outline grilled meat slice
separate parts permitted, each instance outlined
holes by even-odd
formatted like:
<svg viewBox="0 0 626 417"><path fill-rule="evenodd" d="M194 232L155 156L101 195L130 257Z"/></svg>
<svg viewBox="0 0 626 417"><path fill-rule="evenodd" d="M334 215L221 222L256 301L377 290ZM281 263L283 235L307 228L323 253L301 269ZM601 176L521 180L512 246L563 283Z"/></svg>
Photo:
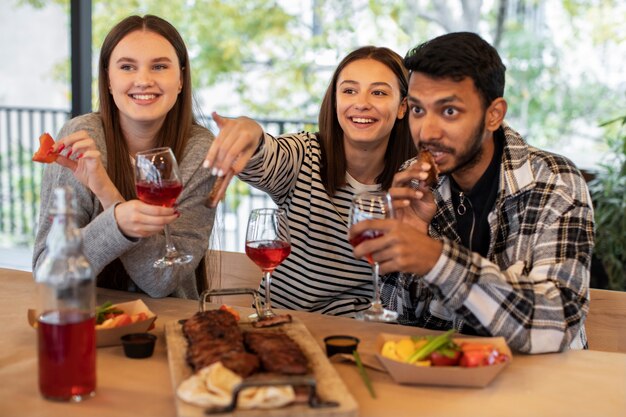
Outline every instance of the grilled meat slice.
<svg viewBox="0 0 626 417"><path fill-rule="evenodd" d="M213 339L223 339L242 342L241 336L241 332L233 315L223 310L212 310L210 311L198 312L184 323L182 330L184 334L191 344L197 338L202 339L206 337Z"/></svg>
<svg viewBox="0 0 626 417"><path fill-rule="evenodd" d="M189 365L196 371L221 360L222 356L230 353L245 352L242 343L241 345L231 344L223 341L206 339L206 340L197 339L188 346L186 359Z"/></svg>
<svg viewBox="0 0 626 417"><path fill-rule="evenodd" d="M281 314L270 317L261 319L255 322L251 325L256 328L260 328L276 326L280 324L288 323L292 322L292 317L288 314Z"/></svg>
<svg viewBox="0 0 626 417"><path fill-rule="evenodd" d="M248 350L258 355L263 370L270 372L275 372L280 374L297 375L306 374L308 371L307 360L299 346L288 336L284 333L261 331L249 331L244 333L244 342Z"/></svg>
<svg viewBox="0 0 626 417"><path fill-rule="evenodd" d="M428 176L425 182L428 187L433 187L437 184L439 171L436 164L434 159L430 151L424 148L420 148L418 156L418 162L422 163L427 162L431 167L428 172Z"/></svg>
<svg viewBox="0 0 626 417"><path fill-rule="evenodd" d="M244 377L249 375L258 368L258 358L251 359L245 351L242 333L231 313L221 310L212 310L197 313L183 324L183 332L188 340L187 359L188 364L196 371L217 361L222 361L223 365Z"/></svg>
<svg viewBox="0 0 626 417"><path fill-rule="evenodd" d="M238 352L232 351L222 355L220 360L224 366L244 378L245 378L259 371L260 367L260 362L258 356L247 352Z"/></svg>

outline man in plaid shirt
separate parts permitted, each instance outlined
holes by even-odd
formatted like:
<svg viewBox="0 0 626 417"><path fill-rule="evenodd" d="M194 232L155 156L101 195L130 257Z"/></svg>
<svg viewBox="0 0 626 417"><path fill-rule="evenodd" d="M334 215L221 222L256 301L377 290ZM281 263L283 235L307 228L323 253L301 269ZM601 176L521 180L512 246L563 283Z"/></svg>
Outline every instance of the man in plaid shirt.
<svg viewBox="0 0 626 417"><path fill-rule="evenodd" d="M382 237L364 242L354 249L355 256L363 257L370 252L384 274L381 291L383 304L399 313L398 322L438 330L454 328L463 333L504 337L512 349L529 354L587 348L584 323L589 307L589 282L593 234L593 210L586 182L576 167L566 158L534 148L504 122L507 104L503 97L505 68L496 50L474 33L451 33L434 39L413 49L405 60L410 76L408 100L412 138L417 146L430 151L441 175L432 192L422 183L417 190L407 186L425 178L429 163L407 164L407 169L396 175L391 193L395 200L396 219L364 221L352 227L351 236L371 228L385 232Z"/></svg>

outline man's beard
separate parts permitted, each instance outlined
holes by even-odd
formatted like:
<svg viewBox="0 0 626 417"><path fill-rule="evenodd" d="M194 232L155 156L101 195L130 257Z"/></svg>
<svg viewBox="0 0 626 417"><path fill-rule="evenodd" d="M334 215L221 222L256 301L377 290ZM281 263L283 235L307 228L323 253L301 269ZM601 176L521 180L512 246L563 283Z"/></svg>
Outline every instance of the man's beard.
<svg viewBox="0 0 626 417"><path fill-rule="evenodd" d="M464 152L458 155L457 161L454 167L448 170L448 174L457 173L469 170L480 162L483 152L483 147L482 147L484 138L485 122L484 117L482 117L481 122L477 129L474 130L469 148Z"/></svg>
<svg viewBox="0 0 626 417"><path fill-rule="evenodd" d="M474 166L478 164L483 153L482 147L485 125L484 116L482 116L480 125L471 133L471 141L467 150L460 153L455 152L453 148L437 146L437 145L426 147L432 151L438 151L447 152L456 159L455 163L451 168L443 170L439 166L440 174L454 174L471 169Z"/></svg>

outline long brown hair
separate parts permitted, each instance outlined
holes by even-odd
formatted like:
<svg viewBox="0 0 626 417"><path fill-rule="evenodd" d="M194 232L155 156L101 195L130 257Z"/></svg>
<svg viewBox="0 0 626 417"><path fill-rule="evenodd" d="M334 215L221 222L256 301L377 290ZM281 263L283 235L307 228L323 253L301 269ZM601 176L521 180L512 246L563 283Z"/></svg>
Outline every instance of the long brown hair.
<svg viewBox="0 0 626 417"><path fill-rule="evenodd" d="M153 15L135 16L127 17L114 26L105 38L100 51L98 88L99 92L99 113L104 129L107 159L107 173L124 198L128 200L136 198L133 167L130 162L128 147L120 125L119 111L114 102L109 90L109 80L108 67L113 50L124 37L133 31L150 31L162 36L174 47L179 63L182 76L182 88L172 109L168 112L155 140L155 147L169 146L173 151L177 160L181 161L192 126L197 123L193 114L193 102L191 84L191 72L187 48L181 36L174 26L162 18ZM98 275L97 286L127 290L130 279L120 260L116 259L112 262ZM204 257L196 270L197 283L199 293L206 287L206 275Z"/></svg>
<svg viewBox="0 0 626 417"><path fill-rule="evenodd" d="M336 87L339 75L346 66L355 61L365 59L373 59L387 66L396 76L400 87L401 99L407 97L408 87L408 73L404 66L402 57L390 49L383 47L365 46L355 50L346 56L338 65L333 75L322 102L319 114L319 134L321 145L322 162L321 175L325 188L329 195L334 195L338 188L346 184L345 175L347 168L343 138L344 133L337 118ZM397 119L391 132L384 158L384 167L382 173L377 177L377 181L382 185L382 189L386 190L391 186L394 174L398 171L402 163L416 155L416 149L411 139L408 123L409 118L405 116L401 119Z"/></svg>
<svg viewBox="0 0 626 417"><path fill-rule="evenodd" d="M168 146L172 149L178 161L181 161L191 127L196 123L193 113L190 67L187 49L183 40L178 31L168 22L161 18L151 15L142 16L130 16L117 23L106 37L101 48L99 62L99 112L103 123L106 142L107 156L107 173L120 192L128 200L136 197L134 182L134 172L128 155L128 148L120 124L119 112L109 91L109 80L108 69L110 58L115 47L128 34L135 31L148 31L153 32L165 38L174 48L179 61L182 75L182 89L173 107L167 114L161 128L157 134L155 147Z"/></svg>

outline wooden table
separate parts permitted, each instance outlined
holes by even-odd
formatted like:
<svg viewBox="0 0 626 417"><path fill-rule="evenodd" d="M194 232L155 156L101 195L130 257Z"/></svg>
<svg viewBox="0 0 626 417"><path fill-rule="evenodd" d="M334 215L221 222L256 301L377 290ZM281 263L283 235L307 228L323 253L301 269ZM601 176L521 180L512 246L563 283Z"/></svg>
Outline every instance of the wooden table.
<svg viewBox="0 0 626 417"><path fill-rule="evenodd" d="M488 387L473 389L397 385L385 373L369 370L378 398L371 399L353 364L338 364L334 366L359 405L360 416L525 416L626 416L626 354L592 351L571 351L566 353L539 355L515 355L513 361ZM36 332L27 324L26 315L27 308L36 306L36 288L31 273L0 268L0 314L4 328L0 335L0 416L175 416L174 395L170 380L163 329L165 323L192 315L198 308L198 302L173 298L159 299L141 297L151 310L158 314L156 333L159 337L154 355L150 359L134 360L124 357L121 346L98 349L97 366L97 396L78 404L52 402L42 399L38 392L37 375ZM392 325L359 322L354 320L299 312L291 312L305 324L320 345L324 337L331 334L352 334L362 339L359 348L362 353L373 352L376 337L380 332L410 334L425 333L421 329ZM98 289L98 304L108 300L122 302L138 298L137 294Z"/></svg>

